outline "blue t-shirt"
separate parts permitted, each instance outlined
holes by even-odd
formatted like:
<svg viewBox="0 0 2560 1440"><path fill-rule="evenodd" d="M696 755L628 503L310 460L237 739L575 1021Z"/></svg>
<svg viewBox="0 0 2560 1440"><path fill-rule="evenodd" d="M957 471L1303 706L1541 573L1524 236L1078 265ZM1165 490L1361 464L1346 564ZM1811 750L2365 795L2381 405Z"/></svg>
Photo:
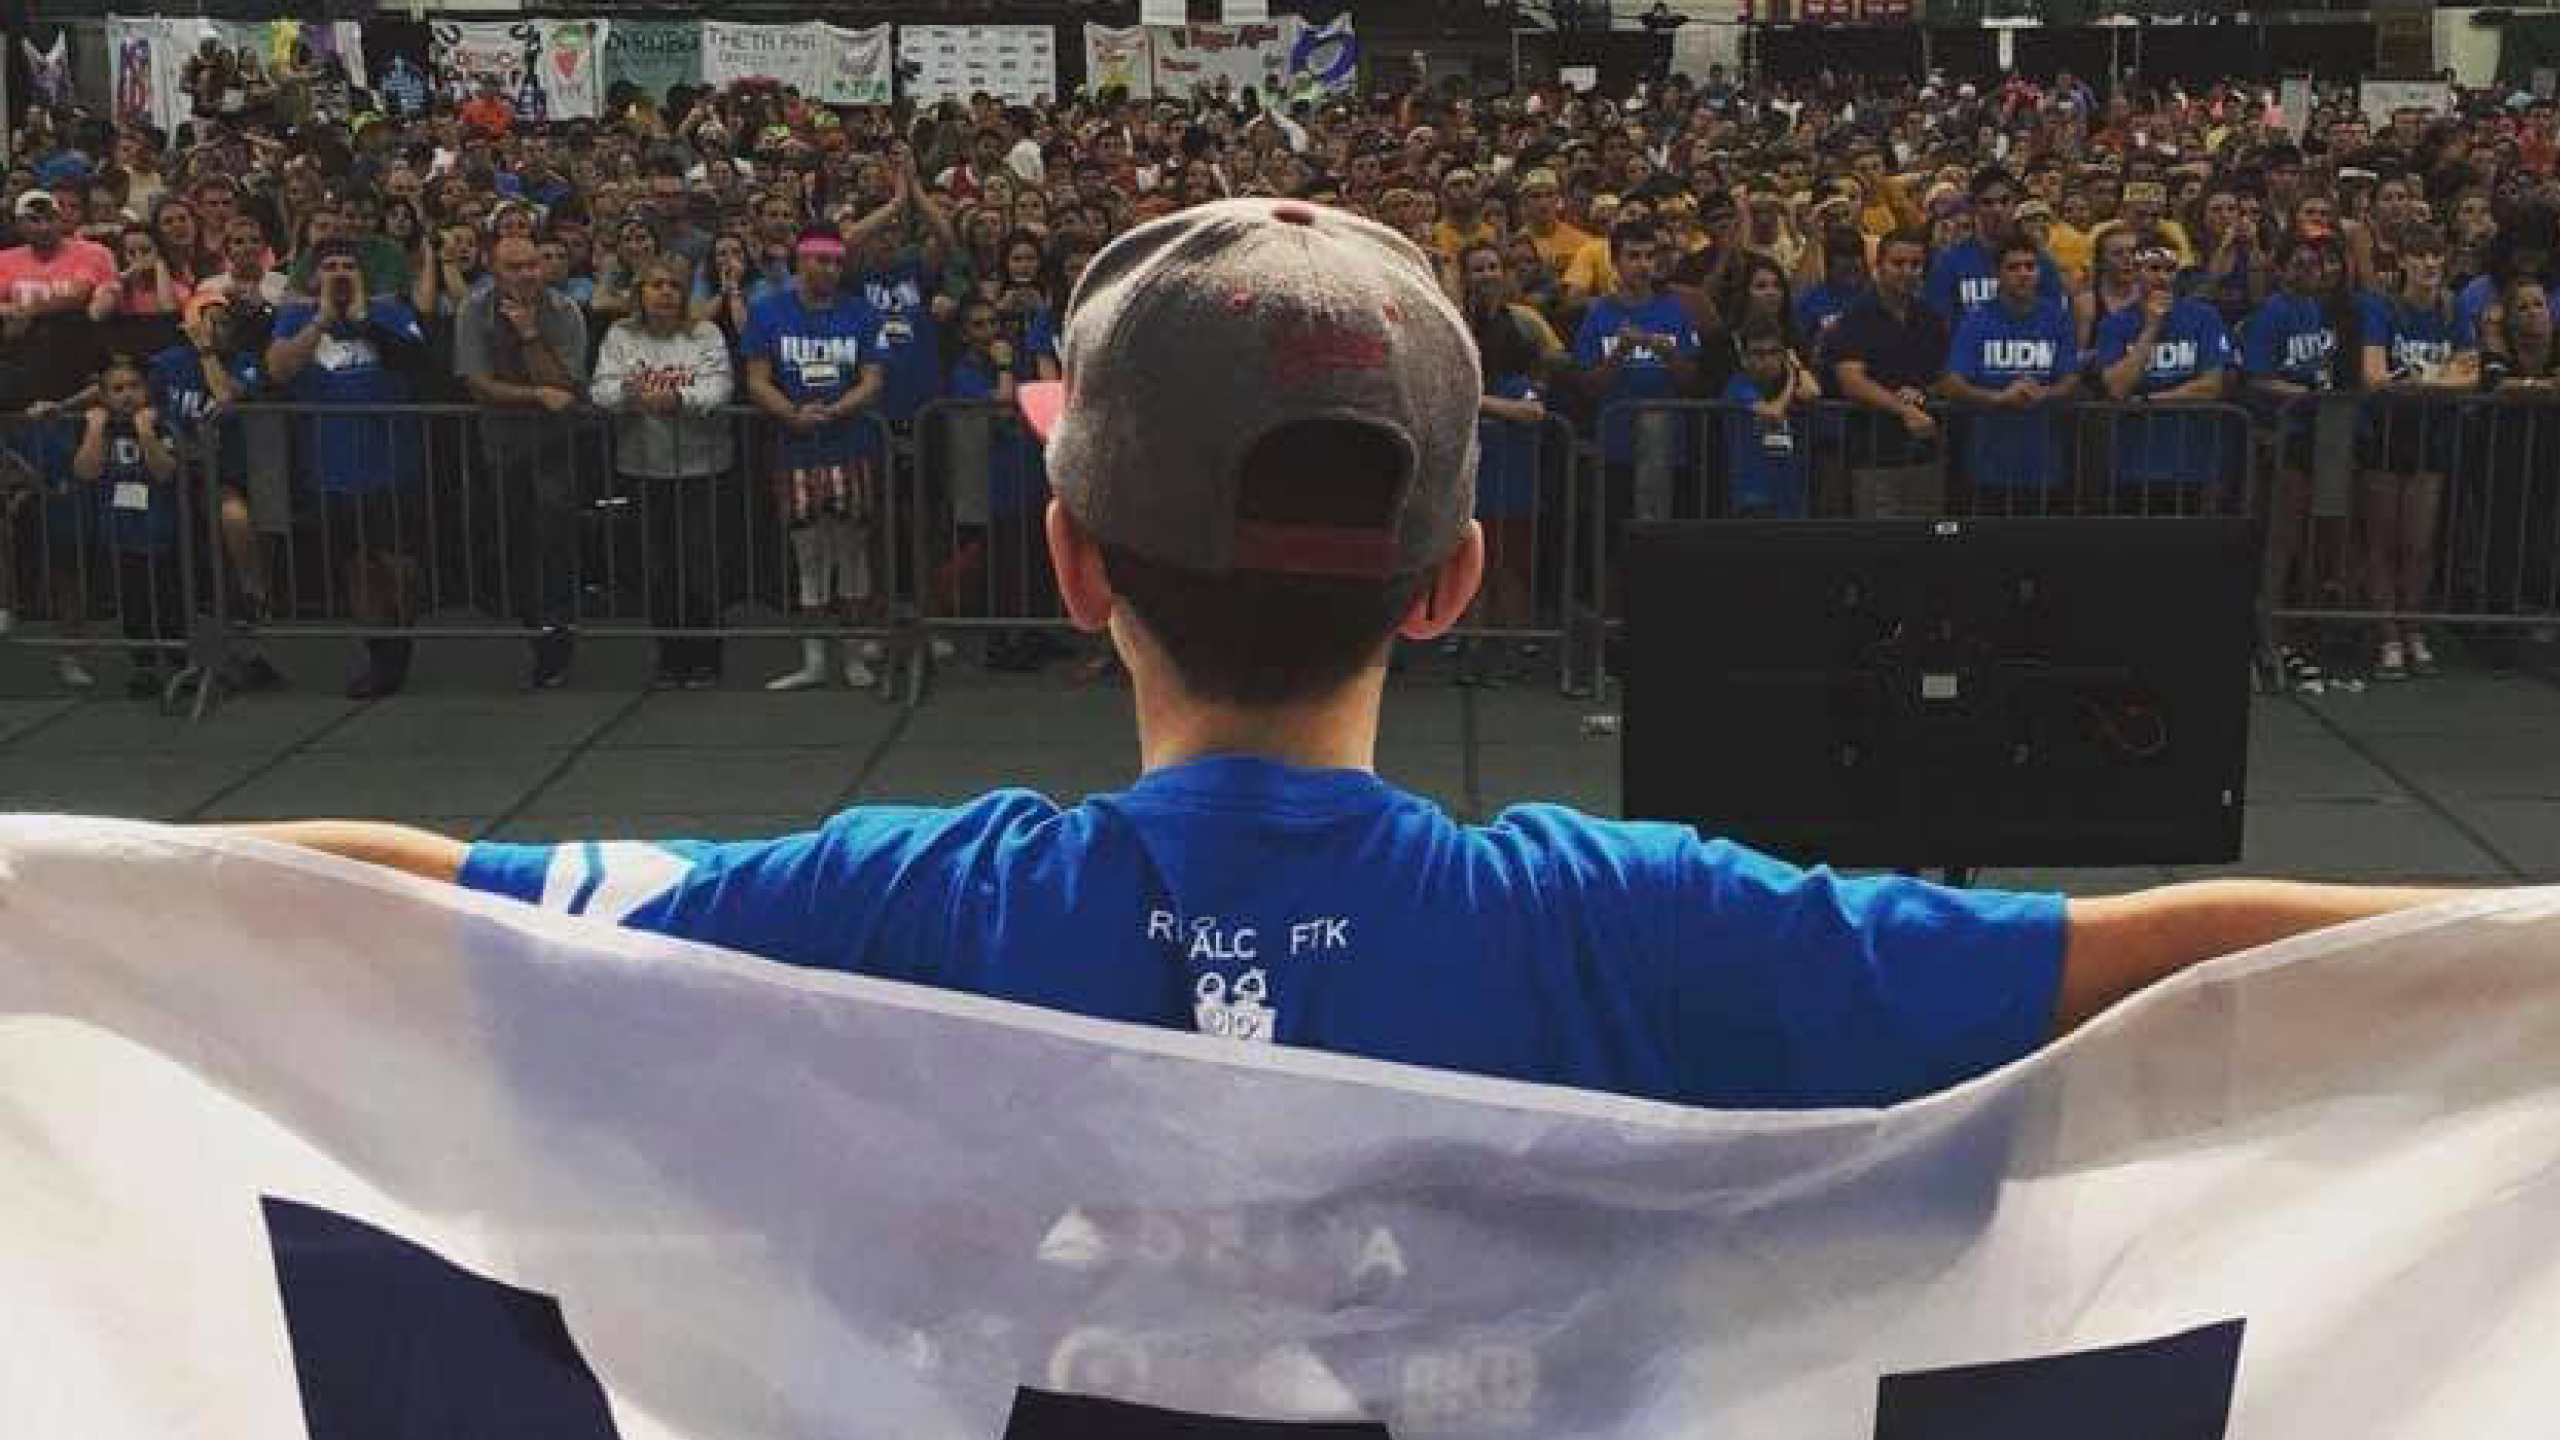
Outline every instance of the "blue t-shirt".
<svg viewBox="0 0 2560 1440"><path fill-rule="evenodd" d="M361 409L405 402L411 398L407 380L389 364L373 332L388 330L412 345L424 345L426 336L407 303L390 297L370 300L366 325L336 325L289 383L290 398L305 403ZM301 428L303 463L313 485L324 492L363 493L411 482L418 477L426 444L415 418L372 414L307 416ZM299 334L310 322L317 308L306 301L279 306L272 334L281 340Z"/></svg>
<svg viewBox="0 0 2560 1440"><path fill-rule="evenodd" d="M1479 448L1474 513L1477 519L1508 519L1533 517L1537 511L1539 449L1542 425L1495 419L1479 413ZM1485 395L1516 402L1543 398L1531 377L1515 372L1486 377Z"/></svg>
<svg viewBox="0 0 2560 1440"><path fill-rule="evenodd" d="M739 348L742 359L769 361L775 385L794 403L832 403L857 387L864 367L880 366L879 321L866 302L850 291L840 292L830 303L815 308L807 304L795 286L774 293L753 304ZM857 414L804 434L780 427L777 442L778 462L787 469L812 469L846 464L877 449L865 439L872 433L870 425Z"/></svg>
<svg viewBox="0 0 2560 1440"><path fill-rule="evenodd" d="M1020 424L999 422L990 435L987 449L989 509L991 515L1016 516L1039 507L1049 495L1043 453L1031 443L1028 433ZM972 353L963 353L953 364L950 391L953 399L985 401L997 398L1000 375L989 362Z"/></svg>
<svg viewBox="0 0 2560 1440"><path fill-rule="evenodd" d="M1221 754L1152 772L1131 788L1063 809L1036 793L1004 789L957 808L855 807L812 832L764 842L473 846L459 878L468 887L785 962L933 985L1091 1016L1697 1105L1775 1107L1889 1104L1940 1089L2029 1053L2051 1033L2067 923L2060 896L1948 890L1913 880L1802 870L1676 825L1597 820L1554 805L1518 806L1475 828L1363 771L1300 769L1259 757Z"/></svg>
<svg viewBox="0 0 2560 1440"><path fill-rule="evenodd" d="M174 485L184 469L166 481L153 476L146 462L138 432L130 417L111 418L102 437L102 469L93 485L102 533L111 549L127 553L166 554L175 547L178 499Z"/></svg>
<svg viewBox="0 0 2560 1440"><path fill-rule="evenodd" d="M1738 371L1728 380L1720 398L1735 408L1724 419L1730 514L1739 517L1772 518L1802 518L1806 513L1804 438L1794 421L1775 422L1742 408L1762 402L1766 398L1757 382L1746 372Z"/></svg>
<svg viewBox="0 0 2560 1440"><path fill-rule="evenodd" d="M1634 427L1629 416L1605 417L1606 407L1621 402L1672 399L1678 391L1670 363L1676 358L1694 358L1701 342L1685 308L1674 297L1658 293L1634 305L1615 295L1598 297L1589 305L1573 346L1574 360L1583 368L1594 368L1613 355L1621 360L1601 401L1604 414L1601 442L1605 462L1615 465L1630 463L1634 457ZM1672 353L1660 355L1645 347L1634 347L1621 357L1619 330L1627 326L1672 340ZM1672 426L1675 438L1666 462L1675 465L1688 461L1688 424Z"/></svg>
<svg viewBox="0 0 2560 1440"><path fill-rule="evenodd" d="M1037 361L1044 359L1063 368L1056 325L1051 309L1044 307L1032 312L1025 321L1016 363L1017 379L1036 382L1039 378Z"/></svg>
<svg viewBox="0 0 2560 1440"><path fill-rule="evenodd" d="M2059 302L2040 300L2024 315L2013 314L2005 304L1995 303L1972 310L1956 327L1947 368L1979 387L1998 390L2023 377L2055 384L2079 371L2080 359L2071 312ZM1976 487L2045 489L2060 484L2064 477L2060 419L2055 413L2032 411L2005 414L1969 413L1963 417L1967 472Z"/></svg>
<svg viewBox="0 0 2560 1440"><path fill-rule="evenodd" d="M1832 286L1826 282L1806 290L1795 300L1794 319L1796 333L1807 347L1818 350L1825 331L1867 292L1868 286Z"/></svg>
<svg viewBox="0 0 2560 1440"><path fill-rule="evenodd" d="M145 372L152 403L170 436L184 447L197 447L204 418L217 403L203 372L201 359L190 344L164 349L151 358ZM219 475L236 481L247 471L244 428L236 423L218 426ZM254 392L258 378L258 367L248 356L225 356L221 362L245 394Z"/></svg>
<svg viewBox="0 0 2560 1440"><path fill-rule="evenodd" d="M2457 303L2450 302L2431 308L2418 308L2400 297L2368 292L2359 295L2362 345L2383 347L2394 378L2446 364L2458 353L2475 351L2480 347L2476 321L2465 318Z"/></svg>
<svg viewBox="0 0 2560 1440"><path fill-rule="evenodd" d="M2320 298L2283 291L2269 296L2244 326L2241 338L2242 368L2247 375L2272 377L2323 392L2334 389L2334 359L2341 340ZM2310 410L2300 403L2289 405L2251 389L2245 392L2250 404L2264 414L2285 414L2296 428L2308 426Z"/></svg>
<svg viewBox="0 0 2560 1440"><path fill-rule="evenodd" d="M942 395L944 372L939 330L931 311L932 292L921 269L911 263L862 277L858 289L881 323L878 339L884 361L884 384L878 410L892 425L907 426L921 407Z"/></svg>
<svg viewBox="0 0 2560 1440"><path fill-rule="evenodd" d="M2485 274L2474 278L2463 286L2457 297L2457 308L2463 322L2474 335L2478 334L2485 313L2497 300L2497 286L2492 277Z"/></svg>
<svg viewBox="0 0 2560 1440"><path fill-rule="evenodd" d="M1929 266L1924 286L1924 298L1954 327L1975 310L1996 304L1998 281L1997 265L1991 247L1976 238L1941 251ZM2064 291L2059 271L2049 257L2039 253L2038 300L2043 303L2064 304Z"/></svg>
<svg viewBox="0 0 2560 1440"><path fill-rule="evenodd" d="M2203 483L2220 475L2238 458L2234 447L2244 439L2233 432L2232 411L2122 415L2116 422L2116 479L2137 484ZM2149 361L2132 394L2145 397L2169 391L2202 375L2227 371L2233 358L2229 335L2215 307L2200 299L2178 298L2163 321ZM2100 324L2095 338L2097 362L2103 369L2122 361L2142 329L2143 315L2137 308L2119 310Z"/></svg>

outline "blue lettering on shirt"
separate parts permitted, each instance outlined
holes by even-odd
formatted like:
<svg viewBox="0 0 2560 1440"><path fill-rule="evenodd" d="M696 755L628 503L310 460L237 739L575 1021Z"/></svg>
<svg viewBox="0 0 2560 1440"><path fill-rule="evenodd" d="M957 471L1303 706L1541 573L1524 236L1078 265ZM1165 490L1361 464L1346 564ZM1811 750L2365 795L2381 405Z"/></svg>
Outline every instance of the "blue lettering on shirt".
<svg viewBox="0 0 2560 1440"><path fill-rule="evenodd" d="M1806 871L1673 825L1600 821L1557 806L1518 806L1475 828L1363 771L1300 769L1259 757L1221 754L1154 771L1130 788L1063 809L1040 795L1008 789L955 808L855 807L810 833L757 843L475 845L459 878L480 890L792 963L934 985L1097 1017L1699 1105L1740 1106L1883 1105L1939 1089L2025 1054L2051 1033L2065 923L2061 899Z"/></svg>

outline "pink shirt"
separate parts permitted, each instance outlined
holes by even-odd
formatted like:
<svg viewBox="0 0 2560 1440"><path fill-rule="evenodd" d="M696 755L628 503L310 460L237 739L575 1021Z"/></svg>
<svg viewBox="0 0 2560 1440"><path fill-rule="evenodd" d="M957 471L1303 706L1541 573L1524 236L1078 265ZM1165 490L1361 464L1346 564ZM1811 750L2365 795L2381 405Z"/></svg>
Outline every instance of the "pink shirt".
<svg viewBox="0 0 2560 1440"><path fill-rule="evenodd" d="M50 258L39 260L32 247L22 246L0 251L0 299L13 306L23 306L115 282L117 273L113 256L104 246L79 238L65 238Z"/></svg>

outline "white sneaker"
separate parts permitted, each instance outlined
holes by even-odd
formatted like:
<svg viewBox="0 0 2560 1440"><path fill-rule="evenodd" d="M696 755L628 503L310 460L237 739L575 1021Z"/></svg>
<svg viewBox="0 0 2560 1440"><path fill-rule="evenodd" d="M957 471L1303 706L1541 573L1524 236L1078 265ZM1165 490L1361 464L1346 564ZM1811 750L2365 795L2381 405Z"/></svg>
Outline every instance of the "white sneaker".
<svg viewBox="0 0 2560 1440"><path fill-rule="evenodd" d="M58 658L56 668L60 683L69 688L83 690L93 688L96 682L94 677L77 655L66 653Z"/></svg>
<svg viewBox="0 0 2560 1440"><path fill-rule="evenodd" d="M13 631L16 623L16 618L13 611L4 607L0 607L0 636L4 636Z"/></svg>
<svg viewBox="0 0 2560 1440"><path fill-rule="evenodd" d="M886 653L883 642L875 639L861 641L854 650L861 661L875 661L883 659Z"/></svg>
<svg viewBox="0 0 2560 1440"><path fill-rule="evenodd" d="M767 681L765 688L771 692L793 692L817 687L825 684L828 678L823 668L804 667Z"/></svg>
<svg viewBox="0 0 2560 1440"><path fill-rule="evenodd" d="M876 677L870 665L857 655L849 655L846 659L843 668L844 681L850 689L868 689L876 683Z"/></svg>
<svg viewBox="0 0 2560 1440"><path fill-rule="evenodd" d="M2406 652L2403 642L2395 640L2381 642L2373 676L2376 681L2395 682L2408 679Z"/></svg>
<svg viewBox="0 0 2560 1440"><path fill-rule="evenodd" d="M2412 671L2419 676L2432 676L2438 673L2439 668L2437 660L2426 637L2421 633L2412 631L2406 638L2407 660Z"/></svg>
<svg viewBox="0 0 2560 1440"><path fill-rule="evenodd" d="M930 641L929 647L931 658L937 661L945 661L953 659L957 654L957 648L950 640L937 636Z"/></svg>

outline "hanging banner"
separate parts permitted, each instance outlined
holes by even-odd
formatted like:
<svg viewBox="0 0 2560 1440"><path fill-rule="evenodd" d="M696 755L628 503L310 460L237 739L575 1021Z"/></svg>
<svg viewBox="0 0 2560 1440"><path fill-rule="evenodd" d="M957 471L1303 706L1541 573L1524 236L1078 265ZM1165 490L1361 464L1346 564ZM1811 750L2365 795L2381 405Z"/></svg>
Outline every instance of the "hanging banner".
<svg viewBox="0 0 2560 1440"><path fill-rule="evenodd" d="M540 22L542 40L539 75L548 117L554 120L594 119L603 110L602 42L610 23L602 20L553 20Z"/></svg>
<svg viewBox="0 0 2560 1440"><path fill-rule="evenodd" d="M1267 96L1282 92L1299 21L1243 26L1203 24L1153 28L1151 32L1155 92L1160 96L1187 97L1225 81L1232 91L1256 90Z"/></svg>
<svg viewBox="0 0 2560 1440"><path fill-rule="evenodd" d="M1188 22L1188 7L1184 0L1140 0L1139 21L1145 27L1178 27Z"/></svg>
<svg viewBox="0 0 2560 1440"><path fill-rule="evenodd" d="M670 87L697 84L702 79L703 26L693 21L616 20L608 30L603 57L603 78L606 88L627 83L654 100L662 100Z"/></svg>
<svg viewBox="0 0 2560 1440"><path fill-rule="evenodd" d="M66 31L57 31L50 46L40 51L31 40L21 39L19 43L27 62L31 86L36 102L46 106L58 105L69 99L72 93L69 50Z"/></svg>
<svg viewBox="0 0 2560 1440"><path fill-rule="evenodd" d="M982 91L1010 104L1035 104L1054 97L1057 91L1053 28L1045 25L1002 25L968 26L923 25L899 27L898 56L901 65L909 68L909 96L921 103L935 103L945 99L965 99Z"/></svg>
<svg viewBox="0 0 2560 1440"><path fill-rule="evenodd" d="M1359 46L1348 10L1324 27L1309 27L1296 20L1286 22L1289 40L1286 85L1287 98L1316 100L1352 94L1357 89Z"/></svg>
<svg viewBox="0 0 2560 1440"><path fill-rule="evenodd" d="M1268 0L1221 0L1220 19L1226 24L1266 23L1271 18Z"/></svg>
<svg viewBox="0 0 2560 1440"><path fill-rule="evenodd" d="M1152 46L1148 30L1144 26L1110 27L1087 23L1084 30L1086 92L1095 95L1116 87L1131 99L1149 99L1154 95Z"/></svg>
<svg viewBox="0 0 2560 1440"><path fill-rule="evenodd" d="M2451 87L2439 79L2406 81L2386 80L2365 80L2360 83L2360 111L2370 125L2377 129L2388 125L2395 109L2414 108L2428 111L2431 118L2442 119L2454 113Z"/></svg>
<svg viewBox="0 0 2560 1440"><path fill-rule="evenodd" d="M494 84L502 95L514 100L525 91L541 51L540 27L529 21L497 21L493 22L443 22L433 26L433 61L438 92L448 104L458 104L487 84Z"/></svg>
<svg viewBox="0 0 2560 1440"><path fill-rule="evenodd" d="M112 112L117 124L146 123L168 132L191 116L192 103L180 84L187 55L198 29L187 22L158 18L109 17L103 28L110 65Z"/></svg>
<svg viewBox="0 0 2560 1440"><path fill-rule="evenodd" d="M825 58L814 86L804 87L804 94L812 100L829 105L889 105L893 100L895 61L892 27L886 23L854 30L820 23L816 27L823 32Z"/></svg>
<svg viewBox="0 0 2560 1440"><path fill-rule="evenodd" d="M815 88L828 62L826 27L813 23L790 25L759 25L706 21L702 26L702 75L705 83L717 88L745 80L766 80L808 92Z"/></svg>
<svg viewBox="0 0 2560 1440"><path fill-rule="evenodd" d="M438 89L452 104L470 96L484 83L495 83L523 118L530 121L593 119L602 112L601 52L609 24L601 19L497 22L444 22L433 26L434 58Z"/></svg>

